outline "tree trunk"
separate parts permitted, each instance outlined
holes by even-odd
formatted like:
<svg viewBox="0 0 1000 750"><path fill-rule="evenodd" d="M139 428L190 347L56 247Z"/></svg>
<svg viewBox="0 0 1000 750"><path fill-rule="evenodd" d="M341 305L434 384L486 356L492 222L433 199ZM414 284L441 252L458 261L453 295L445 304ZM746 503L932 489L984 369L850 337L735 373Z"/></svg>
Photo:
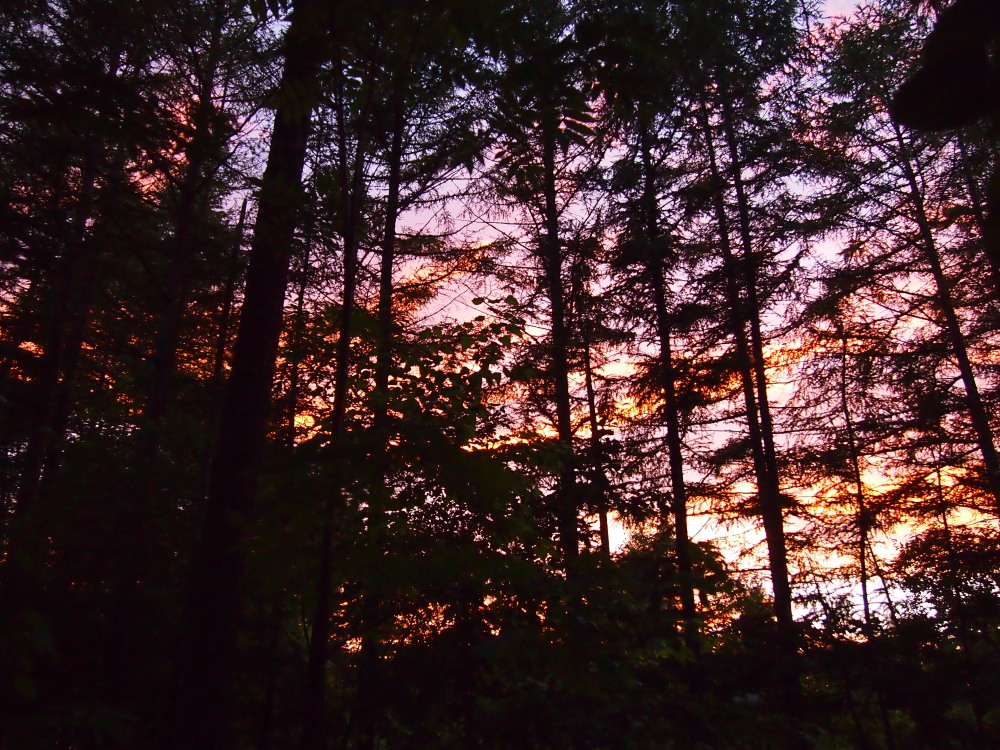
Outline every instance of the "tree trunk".
<svg viewBox="0 0 1000 750"><path fill-rule="evenodd" d="M212 96L217 74L220 42L225 18L224 2L218 0L208 9L210 30L191 123L192 136L183 149L187 160L166 214L173 225L174 237L161 261L163 270L161 292L153 302L156 328L145 372L145 401L138 427L129 486L130 501L123 504L118 516L123 544L118 545L116 567L122 573L112 595L105 680L123 701L133 685L125 678L141 658L160 647L148 640L153 633L141 623L151 617L149 595L163 588L172 562L172 550L168 549L162 527L177 507L172 478L184 464L184 457L164 447L165 433L177 388L177 361L192 284L197 272L196 261L210 207L206 195L206 179L213 151ZM201 466L184 468L195 473Z"/></svg>
<svg viewBox="0 0 1000 750"><path fill-rule="evenodd" d="M757 287L758 281L749 205L742 176L742 166L734 116L729 99L725 95L722 99L723 107L723 122L730 158L731 179L736 195L742 253L741 262L729 264L731 268L741 270L745 307L744 318L750 329L750 358L756 390L756 403L759 414L762 456L766 479L766 489L760 496L761 510L767 535L777 618L783 629L790 630L793 626L790 580L788 570L780 481L774 438L774 428L770 410L761 323L761 310ZM774 540L773 551L771 543L772 536Z"/></svg>
<svg viewBox="0 0 1000 750"><path fill-rule="evenodd" d="M883 689L883 677L882 660L873 648L874 630L870 602L867 556L869 548L868 531L872 521L865 495L860 453L848 394L848 339L838 320L837 324L841 347L841 362L839 384L840 405L843 416L856 505L856 523L858 535L858 555L865 642L865 650L869 655L872 671L871 675L880 719L885 737L887 750L895 750L894 732Z"/></svg>
<svg viewBox="0 0 1000 750"><path fill-rule="evenodd" d="M694 591L694 580L687 512L687 491L684 476L684 466L681 430L676 391L676 378L671 345L672 327L667 307L663 257L667 251L665 240L660 236L657 203L653 175L651 135L648 124L643 118L640 123L643 170L643 210L645 215L646 237L651 246L653 256L646 261L646 273L651 287L656 317L656 324L660 361L660 384L664 399L663 416L666 424L668 456L672 499L671 503L682 610L687 645L693 650L697 650L697 613Z"/></svg>
<svg viewBox="0 0 1000 750"><path fill-rule="evenodd" d="M223 285L221 304L215 327L216 333L212 356L212 372L209 385L211 403L221 402L225 383L224 374L230 335L230 328L240 267L240 258L243 245L248 202L245 197L241 204L235 235L227 262L226 274ZM213 422L217 420L213 414Z"/></svg>
<svg viewBox="0 0 1000 750"><path fill-rule="evenodd" d="M168 730L175 747L227 750L237 745L234 706L237 637L241 622L247 536L255 516L253 508L266 433L278 344L283 322L283 304L301 194L301 178L320 68L327 57L330 8L319 0L300 0L293 9L285 39L285 60L266 169L262 179L255 236L251 247L243 306L209 488L201 540L194 559L178 670L173 723Z"/></svg>
<svg viewBox="0 0 1000 750"><path fill-rule="evenodd" d="M352 320L354 314L359 243L358 228L363 200L362 191L366 147L359 141L353 163L349 162L346 115L342 90L338 99L338 169L340 174L341 198L340 210L343 218L343 273L344 285L335 362L334 398L330 431L336 444L346 432L346 413L350 367ZM318 565L316 606L314 611L308 651L304 697L303 731L301 745L306 750L321 750L325 745L325 713L326 671L330 633L334 530L334 518L342 501L341 490L337 488L329 493L324 504Z"/></svg>
<svg viewBox="0 0 1000 750"><path fill-rule="evenodd" d="M719 167L704 99L701 114L712 179L716 187L713 198L723 257L723 269L746 413L748 434L757 486L757 504L764 530L774 599L774 609L778 629L776 675L788 716L795 717L801 697L794 618L792 611L780 484L773 448L773 434L764 434L770 427L769 415L766 423L760 399L767 399L763 362L754 360L763 356L759 348L752 352L746 328L754 328L752 318L760 315L756 301L755 279L746 272L747 257L741 265L733 252L723 190L724 180ZM740 168L735 162L731 169L738 181ZM743 226L742 237L747 240L749 227ZM748 220L745 210L741 210L741 219Z"/></svg>
<svg viewBox="0 0 1000 750"><path fill-rule="evenodd" d="M402 94L398 87L394 92L395 108L389 159L390 170L387 189L385 222L380 266L378 312L378 339L375 368L375 401L373 422L377 439L375 461L376 468L371 490L370 515L366 542L372 550L381 549L386 542L387 521L386 506L391 493L387 481L391 432L389 420L390 377L394 355L392 304L397 220L399 211L405 114L401 99ZM378 724L380 713L380 634L385 616L382 611L386 594L383 583L385 571L377 569L372 579L365 581L362 590L362 628L364 632L358 669L359 673L353 720L362 750L375 749L378 742Z"/></svg>
<svg viewBox="0 0 1000 750"><path fill-rule="evenodd" d="M144 443L145 455L141 455L138 463L142 466L155 459L162 437L162 421L173 400L178 349L192 278L195 272L193 267L200 241L199 232L206 216L207 202L203 200L213 147L212 98L218 66L218 51L225 19L223 2L216 0L211 11L211 25L204 69L201 74L197 105L191 119L192 137L185 147L186 160L183 175L177 187L173 216L174 220L174 239L171 253L165 264L162 299L152 355L144 412Z"/></svg>
<svg viewBox="0 0 1000 750"><path fill-rule="evenodd" d="M993 299L1000 302L1000 246L995 211L988 194L984 200L976 183L974 171L964 136L960 135L956 137L956 144L961 156L961 164L960 168L966 187L974 218L981 237L983 253L989 267L993 289Z"/></svg>
<svg viewBox="0 0 1000 750"><path fill-rule="evenodd" d="M603 454L600 438L600 427L593 381L593 371L590 353L591 342L588 334L589 322L583 330L583 362L590 431L590 449L591 453L590 478L591 487L598 495L598 510L600 549L602 556L606 559L610 558L610 535L608 517L608 480L604 469Z"/></svg>
<svg viewBox="0 0 1000 750"><path fill-rule="evenodd" d="M576 576L579 553L578 511L573 450L568 356L570 335L565 318L565 302L562 276L563 264L559 229L555 166L556 142L553 123L547 123L543 128L542 178L543 182L543 233L541 248L547 294L551 308L551 339L550 374L555 389L557 433L560 446L560 472L557 496L560 540L567 576L572 578Z"/></svg>
<svg viewBox="0 0 1000 750"><path fill-rule="evenodd" d="M719 226L720 242L723 258L726 293L732 319L733 333L746 411L747 423L754 469L758 487L758 504L763 523L768 550L769 564L775 599L775 614L780 627L787 630L793 625L779 482L775 463L766 456L758 406L759 387L755 384L755 367L747 337L748 314L740 289L741 276L738 271L738 264L731 246L729 223L721 187L724 183L718 164L707 114L703 112L702 117L713 182L719 186L714 195L714 207Z"/></svg>
<svg viewBox="0 0 1000 750"><path fill-rule="evenodd" d="M988 411L982 399L967 348L964 334L956 312L951 292L952 286L944 271L916 172L909 154L908 145L898 127L894 126L897 141L902 157L902 166L907 181L914 210L914 219L918 227L924 256L930 266L936 289L937 306L943 319L942 325L955 358L966 395L966 403L984 465L986 490L992 497L994 506L1000 513L1000 456L997 451Z"/></svg>
<svg viewBox="0 0 1000 750"><path fill-rule="evenodd" d="M59 263L52 283L55 308L39 362L39 374L34 384L33 405L37 412L22 461L20 483L11 521L7 553L18 570L35 572L42 551L41 529L43 522L46 490L53 482L71 409L71 391L91 314L95 264L90 249L95 242L87 225L94 219L96 198L97 167L95 154L88 154L81 169L82 182L72 223L72 238Z"/></svg>

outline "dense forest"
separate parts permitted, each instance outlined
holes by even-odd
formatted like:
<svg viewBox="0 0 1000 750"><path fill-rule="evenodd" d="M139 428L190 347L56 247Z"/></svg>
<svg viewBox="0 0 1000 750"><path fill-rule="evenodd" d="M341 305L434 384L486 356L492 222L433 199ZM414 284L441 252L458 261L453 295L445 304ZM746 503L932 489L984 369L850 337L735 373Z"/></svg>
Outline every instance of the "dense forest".
<svg viewBox="0 0 1000 750"><path fill-rule="evenodd" d="M812 0L64 0L5 0L0 6L0 750L266 750L802 748L885 750L1000 747L1000 359L1000 183L996 131L1000 117L1000 5L992 0L871 0L842 16Z"/></svg>

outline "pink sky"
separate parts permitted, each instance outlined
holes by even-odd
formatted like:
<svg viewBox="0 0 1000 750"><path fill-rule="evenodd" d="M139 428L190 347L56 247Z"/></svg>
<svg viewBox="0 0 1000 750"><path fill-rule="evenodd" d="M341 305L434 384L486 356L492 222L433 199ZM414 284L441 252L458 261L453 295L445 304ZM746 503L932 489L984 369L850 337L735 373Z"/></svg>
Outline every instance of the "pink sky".
<svg viewBox="0 0 1000 750"><path fill-rule="evenodd" d="M826 0L824 4L825 12L827 16L840 15L847 15L859 4L857 0Z"/></svg>

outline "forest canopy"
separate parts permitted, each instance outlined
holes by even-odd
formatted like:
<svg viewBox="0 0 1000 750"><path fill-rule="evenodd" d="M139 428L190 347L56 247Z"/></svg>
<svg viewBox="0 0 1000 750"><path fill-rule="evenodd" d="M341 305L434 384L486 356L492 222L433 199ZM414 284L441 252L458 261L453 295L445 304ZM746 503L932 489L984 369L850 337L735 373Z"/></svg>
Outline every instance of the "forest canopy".
<svg viewBox="0 0 1000 750"><path fill-rule="evenodd" d="M875 0L827 8L811 0L369 0L6 0L0 13L0 748L274 750L781 748L939 749L1000 747L1000 360L1000 166L1000 11L994 0Z"/></svg>

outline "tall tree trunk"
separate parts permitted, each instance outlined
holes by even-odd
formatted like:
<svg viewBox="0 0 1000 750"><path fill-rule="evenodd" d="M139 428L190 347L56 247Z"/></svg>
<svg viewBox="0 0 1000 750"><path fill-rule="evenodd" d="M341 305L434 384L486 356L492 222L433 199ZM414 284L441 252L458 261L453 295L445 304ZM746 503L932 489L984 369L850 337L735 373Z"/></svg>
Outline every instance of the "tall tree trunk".
<svg viewBox="0 0 1000 750"><path fill-rule="evenodd" d="M285 358L288 365L288 390L282 424L283 428L285 492L290 496L296 492L296 446L298 438L297 413L300 397L300 381L302 374L302 348L306 322L306 298L311 276L313 233L313 221L309 219L303 232L302 251L293 312L286 336ZM282 667L280 649L283 622L287 614L285 591L274 591L271 596L270 608L265 610L266 628L264 632L262 654L258 661L260 668L260 679L264 686L257 713L257 750L269 750L274 739L275 709L277 704L279 676ZM279 526L289 522L291 513L280 512L275 520Z"/></svg>
<svg viewBox="0 0 1000 750"><path fill-rule="evenodd" d="M584 377L588 411L588 419L590 430L590 444L591 458L590 462L591 486L598 495L598 513L600 548L602 556L607 560L610 556L610 534L608 516L608 481L605 471L600 434L600 425L593 379L593 369L591 359L591 343L589 335L589 323L585 323L582 333Z"/></svg>
<svg viewBox="0 0 1000 750"><path fill-rule="evenodd" d="M750 330L750 357L756 391L756 403L760 420L760 437L766 482L766 489L760 497L762 515L768 539L769 554L778 623L786 630L786 637L792 637L793 620L790 581L788 569L780 481L774 437L774 427L769 404L763 340L761 328L761 308L758 292L758 277L752 232L749 202L742 175L742 163L734 114L728 97L722 96L723 124L730 157L730 178L736 194L742 258L730 267L740 269L745 305L744 318ZM774 549L770 550L772 536Z"/></svg>
<svg viewBox="0 0 1000 750"><path fill-rule="evenodd" d="M759 400L767 398L765 375L762 361L754 360L763 356L760 350L753 351L746 330L754 328L752 318L759 314L753 280L733 252L723 187L726 183L718 164L712 129L703 98L700 115L708 153L712 180L715 187L713 199L723 259L723 270L746 414L748 435L757 487L757 504L765 535L778 633L775 672L788 716L794 720L801 700L801 689L798 671L797 640L791 601L780 482L773 450L773 434L765 434L771 427ZM732 172L739 176L739 165L733 165ZM741 218L748 219L741 210Z"/></svg>
<svg viewBox="0 0 1000 750"><path fill-rule="evenodd" d="M783 631L790 631L793 625L780 489L776 465L765 452L758 403L759 388L755 382L756 371L747 336L748 314L739 283L747 280L739 274L738 263L732 249L728 217L721 185L725 184L717 159L711 127L707 114L703 108L702 119L713 182L717 187L713 197L723 259L727 301L729 305L745 407L754 471L758 488L758 504L765 531L777 622ZM789 642L788 649L795 649Z"/></svg>
<svg viewBox="0 0 1000 750"><path fill-rule="evenodd" d="M212 354L209 386L211 397L209 402L216 403L221 402L224 392L225 380L224 376L231 329L231 322L240 268L240 261L244 240L248 201L245 197L241 204L235 235L227 260L227 264L218 316L215 325L215 339ZM217 421L213 415L212 421Z"/></svg>
<svg viewBox="0 0 1000 750"><path fill-rule="evenodd" d="M349 153L345 96L342 79L337 101L338 168L341 188L340 209L343 220L343 292L335 361L334 396L330 430L332 438L337 444L345 434L351 347L352 326L355 304L359 242L358 232L363 200L364 166L367 148L362 138L357 145L352 163ZM341 489L337 487L326 496L322 515L317 580L317 595L309 642L304 693L304 710L301 746L306 750L319 750L325 746L325 699L332 596L334 521L343 499Z"/></svg>
<svg viewBox="0 0 1000 750"><path fill-rule="evenodd" d="M660 361L660 384L664 399L663 414L667 431L667 444L672 499L671 503L682 610L687 645L693 650L697 650L697 613L694 591L694 580L687 510L687 490L684 477L684 464L680 420L676 389L676 376L671 345L672 325L667 307L663 257L668 251L665 238L661 237L652 161L652 137L649 124L644 117L640 117L640 134L643 169L643 206L647 241L651 244L652 253L646 264L646 272L653 296Z"/></svg>
<svg viewBox="0 0 1000 750"><path fill-rule="evenodd" d="M70 230L71 238L58 264L53 281L54 311L43 346L38 376L33 386L36 415L22 462L20 483L11 521L7 552L12 562L21 572L34 570L42 550L41 528L46 490L53 483L71 409L71 392L91 315L95 264L91 252L93 228L87 229L96 212L97 156L88 153L81 168L81 187Z"/></svg>
<svg viewBox="0 0 1000 750"><path fill-rule="evenodd" d="M301 274L295 294L294 312L291 323L291 329L288 334L288 357L289 373L288 378L287 411L285 415L285 426L286 432L285 441L289 456L293 455L298 433L296 420L300 397L300 381L302 373L302 357L301 350L305 327L305 311L306 293L309 285L312 241L311 232L308 227L304 234Z"/></svg>
<svg viewBox="0 0 1000 750"><path fill-rule="evenodd" d="M122 573L113 591L109 629L105 680L116 697L125 700L134 683L125 678L147 656L161 647L149 639L157 632L141 624L151 616L149 594L163 590L173 556L162 529L176 505L171 478L184 460L164 449L166 419L176 397L178 352L200 244L203 238L209 203L205 195L213 147L212 98L218 70L220 41L225 20L223 0L216 0L208 10L210 27L191 125L192 134L184 149L186 160L167 215L173 224L174 236L162 261L163 273L161 291L154 303L156 328L145 374L145 401L137 435L129 489L130 498L118 514L123 544L118 545L116 567ZM202 20L192 16L191 22Z"/></svg>
<svg viewBox="0 0 1000 750"><path fill-rule="evenodd" d="M201 540L194 559L178 670L173 723L167 731L176 747L228 750L238 744L234 703L237 637L241 622L247 534L255 515L253 508L265 438L278 345L283 322L283 304L301 194L301 178L320 69L326 58L331 10L322 0L300 0L292 11L285 39L285 59L267 164L262 180L255 236L251 248L243 306L209 488Z"/></svg>
<svg viewBox="0 0 1000 750"><path fill-rule="evenodd" d="M944 271L919 181L910 154L910 149L900 129L894 125L897 144L902 156L901 163L906 179L914 212L914 219L918 227L924 257L930 266L935 285L936 299L939 312L943 320L942 325L957 365L965 393L965 399L969 415L976 437L976 442L983 459L986 489L992 497L994 506L1000 513L1000 455L997 450L989 413L982 399L966 344L966 339L956 312L951 291L952 285Z"/></svg>
<svg viewBox="0 0 1000 750"><path fill-rule="evenodd" d="M84 154L80 166L80 183L73 210L68 214L61 254L54 262L48 282L54 310L42 334L42 348L31 383L31 407L35 413L20 464L20 474L10 518L1 522L0 571L0 640L0 669L6 675L23 673L20 655L38 652L32 634L46 627L53 595L47 580L45 558L50 548L49 535L54 527L53 488L60 471L62 452L74 403L74 386L91 320L93 300L97 285L97 260L106 209L99 205L99 170L106 167L104 156L107 150L100 145ZM0 680L0 707L23 706L23 691L14 679ZM0 727L0 747L7 742L6 732ZM30 629L24 625L39 620Z"/></svg>
<svg viewBox="0 0 1000 750"><path fill-rule="evenodd" d="M572 578L576 576L579 553L578 510L573 449L568 359L570 335L566 321L565 300L562 275L563 259L559 229L559 214L556 185L556 141L553 123L545 123L542 134L543 230L541 249L547 294L551 309L551 335L550 374L555 389L557 433L560 446L560 474L557 494L559 535L567 576Z"/></svg>
<svg viewBox="0 0 1000 750"><path fill-rule="evenodd" d="M860 452L849 399L849 387L847 374L849 353L848 338L839 321L837 321L838 335L841 345L841 362L839 382L840 405L845 427L846 439L856 506L855 510L858 541L859 576L861 589L865 643L865 649L871 661L875 696L887 749L894 750L895 746L894 732L883 686L884 672L881 659L873 647L874 629L871 611L867 562L869 547L868 532L872 522L865 493Z"/></svg>
<svg viewBox="0 0 1000 750"><path fill-rule="evenodd" d="M993 288L994 300L1000 301L1000 245L995 215L995 210L992 206L989 193L993 187L987 186L988 195L984 198L981 194L976 182L974 169L964 135L957 135L956 144L961 156L960 168L966 187L975 222L981 238L983 253L989 267Z"/></svg>
<svg viewBox="0 0 1000 750"><path fill-rule="evenodd" d="M372 483L366 544L374 551L384 546L387 528L386 505L391 493L387 482L391 433L389 418L390 377L394 355L392 306L393 298L393 274L396 246L396 225L399 213L405 115L401 87L397 84L393 91L394 109L392 137L389 154L389 171L379 279L378 314L378 338L376 351L373 424L377 443L374 447L375 474ZM362 644L359 656L359 674L352 721L362 750L377 748L380 710L380 643L379 636L383 623L384 571L376 570L371 578L362 584Z"/></svg>
<svg viewBox="0 0 1000 750"><path fill-rule="evenodd" d="M219 62L219 50L225 18L225 2L216 0L211 9L209 40L197 95L197 103L190 123L192 135L184 150L186 158L183 174L178 184L173 208L174 236L170 256L166 260L159 316L150 363L149 379L146 396L143 437L145 455L140 455L139 464L147 467L147 475L156 474L148 471L149 460L154 460L162 438L162 421L173 400L178 350L198 246L202 239L199 235L206 215L205 191L215 137L212 120L214 111L212 100Z"/></svg>

